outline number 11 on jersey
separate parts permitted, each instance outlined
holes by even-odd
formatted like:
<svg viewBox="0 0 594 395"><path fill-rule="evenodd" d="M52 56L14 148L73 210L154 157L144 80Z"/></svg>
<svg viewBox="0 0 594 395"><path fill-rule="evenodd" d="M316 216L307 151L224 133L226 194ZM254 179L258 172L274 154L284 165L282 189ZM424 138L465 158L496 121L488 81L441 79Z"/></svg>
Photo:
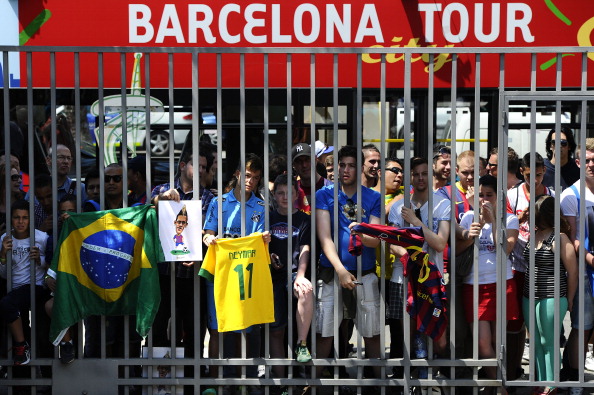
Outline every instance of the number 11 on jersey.
<svg viewBox="0 0 594 395"><path fill-rule="evenodd" d="M233 270L238 273L238 278L240 294L240 300L245 300L245 286L244 273L243 264L238 264ZM248 292L248 298L252 298L252 290L253 268L253 263L249 263L246 267L246 269L249 273L248 286L247 284Z"/></svg>

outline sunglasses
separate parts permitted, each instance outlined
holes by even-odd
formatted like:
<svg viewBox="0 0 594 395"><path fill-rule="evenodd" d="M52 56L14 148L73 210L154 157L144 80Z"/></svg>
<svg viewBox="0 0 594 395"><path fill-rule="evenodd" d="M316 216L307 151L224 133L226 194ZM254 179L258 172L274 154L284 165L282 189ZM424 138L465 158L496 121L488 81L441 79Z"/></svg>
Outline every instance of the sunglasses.
<svg viewBox="0 0 594 395"><path fill-rule="evenodd" d="M118 183L122 181L122 175L115 175L111 176L109 175L105 175L104 177L104 181L105 183L109 183L112 179L115 183Z"/></svg>
<svg viewBox="0 0 594 395"><path fill-rule="evenodd" d="M499 164L495 164L488 162L487 166L490 167L497 167L498 165Z"/></svg>
<svg viewBox="0 0 594 395"><path fill-rule="evenodd" d="M434 151L434 154L433 159L436 159L442 155L451 155L451 148L446 146L442 146L436 151Z"/></svg>
<svg viewBox="0 0 594 395"><path fill-rule="evenodd" d="M403 171L403 170L397 167L390 167L392 168L387 168L384 170L389 171L390 171L396 174L397 175L402 173Z"/></svg>
<svg viewBox="0 0 594 395"><path fill-rule="evenodd" d="M14 174L16 175L11 175L11 180L14 181L21 181L23 176L19 175Z"/></svg>
<svg viewBox="0 0 594 395"><path fill-rule="evenodd" d="M566 139L563 139L559 140L559 141L562 147L567 147L568 145L568 141ZM551 145L555 145L556 141L557 140L551 140Z"/></svg>

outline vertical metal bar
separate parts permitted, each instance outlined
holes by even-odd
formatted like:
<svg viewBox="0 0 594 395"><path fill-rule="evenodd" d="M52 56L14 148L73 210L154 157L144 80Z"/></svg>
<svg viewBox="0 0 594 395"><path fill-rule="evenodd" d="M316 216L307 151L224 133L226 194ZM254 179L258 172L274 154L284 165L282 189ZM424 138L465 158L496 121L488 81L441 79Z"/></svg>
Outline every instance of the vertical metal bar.
<svg viewBox="0 0 594 395"><path fill-rule="evenodd" d="M246 178L246 124L246 111L245 107L246 103L245 93L245 54L241 52L240 57L240 144L241 150L240 155L241 159L240 184L243 187L245 186ZM241 235L245 237L247 227L246 223L247 219L246 212L247 197L245 193L241 194ZM241 334L241 359L247 359L247 334L244 329ZM241 378L246 378L246 365L241 365ZM242 187L241 191L244 192Z"/></svg>
<svg viewBox="0 0 594 395"><path fill-rule="evenodd" d="M217 157L222 159L222 77L222 54L217 52ZM217 218L222 219L222 197L223 193L222 188L222 165L217 168L218 195L217 196L218 201L217 210ZM221 332L217 332L219 348L218 351L218 356L208 356L211 358L215 357L219 359L223 359L224 344L223 339L223 335ZM223 236L223 225L222 220L219 220L218 225L218 234ZM223 378L223 371L222 366L218 366L218 378ZM196 71L197 73L198 61L198 56L196 53ZM244 147L243 146L240 142L240 147Z"/></svg>
<svg viewBox="0 0 594 395"><path fill-rule="evenodd" d="M496 359L500 359L501 355L502 334L507 330L505 326L506 320L503 315L506 311L506 271L502 269L507 265L507 257L502 251L506 244L504 238L506 234L504 227L506 224L506 211L505 196L500 189L503 189L501 182L503 175L498 173L497 208L499 220L497 235L492 235L497 238L496 253L496 263L497 261L496 277L498 281L497 292L497 307L496 312L497 326L496 324L495 349ZM500 54L500 91L502 95L504 94L505 76L504 68L505 62L505 54ZM499 133L499 147L504 147L506 153L507 140L504 140L503 133ZM501 370L499 369L497 374L501 379ZM500 162L504 165L505 160ZM499 115L501 118L501 110Z"/></svg>
<svg viewBox="0 0 594 395"><path fill-rule="evenodd" d="M99 113L99 117L98 121L100 129L99 138L99 154L100 162L99 166L100 176L100 191L103 196L105 189L104 177L105 171L104 172L105 164L105 145L104 124L105 120L104 111L104 93L103 58L103 52L97 53L98 59L98 91ZM105 316L101 316L100 343L100 359L106 359L106 320ZM102 211L105 207L105 198L100 198L100 208ZM90 339L91 343L97 339Z"/></svg>
<svg viewBox="0 0 594 395"><path fill-rule="evenodd" d="M586 156L586 137L587 131L586 126L587 118L586 116L588 108L585 102L582 100L582 107L580 123L580 141L579 145L580 171L580 180L584 180L580 184L579 192L580 196L586 196L586 179L585 170L587 165ZM585 281L588 281L586 277L586 259L587 253L585 248L580 248L578 254L578 294L579 300L578 317L585 317ZM582 53L582 82L581 87L584 92L587 88L587 53ZM582 224L586 224L586 199L579 199L579 200L579 218L575 223ZM579 320L578 341L578 345L583 345L586 341L584 328L585 320ZM579 372L578 381L584 382L584 362L583 358L579 358ZM585 232L579 231L579 246L585 246Z"/></svg>
<svg viewBox="0 0 594 395"><path fill-rule="evenodd" d="M410 167L411 157L410 147L411 147L411 85L411 57L410 53L405 53L404 56L404 143L404 164L403 168L405 176L403 177L404 183L404 207L410 207L410 185L411 179L410 175L412 170ZM412 345L410 341L412 335L411 330L411 321L408 314L404 314L403 326L404 328L404 351L405 369L404 371L405 377L410 377L411 363ZM405 379L404 392L409 394L410 388L408 380ZM405 276L403 285L404 289L407 289L408 280Z"/></svg>
<svg viewBox="0 0 594 395"><path fill-rule="evenodd" d="M556 324L561 320L559 309L560 287L554 287L554 350L560 349L560 327ZM555 146L555 166L554 191L562 191L560 184L561 174L561 144L557 143ZM561 127L560 122L561 108L561 101L557 100L555 103L555 139L558 143L561 139ZM560 284L561 267L560 254L560 248L554 250L554 278L556 284ZM562 74L562 58L561 53L557 53L556 72L556 91L561 92ZM553 358L553 364L554 380L559 381L560 362L559 353L555 352ZM560 228L561 224L559 215L555 216L554 225L555 240L560 244ZM555 203L554 208L555 212L560 213L560 193L555 195Z"/></svg>
<svg viewBox="0 0 594 395"><path fill-rule="evenodd" d="M388 128L388 118L386 108L386 56L382 53L380 67L380 123L381 127L380 132L380 145L382 153L380 160L381 177L380 182L381 203L380 220L380 224L387 224L385 209L386 175L386 157L389 155L385 141ZM380 359L386 361L385 345L386 341L385 334L386 323L385 314L386 276L386 256L385 241L380 242L380 271L381 275L379 280L380 286ZM386 368L383 364L380 370L380 377L386 377ZM385 394L385 387L381 386L381 393Z"/></svg>
<svg viewBox="0 0 594 395"><path fill-rule="evenodd" d="M268 69L268 54L263 54L263 99L264 103L263 110L264 129L263 131L264 143L263 147L264 159L265 164L270 163L270 158L269 113ZM270 216L268 215L270 208L269 206L270 198L269 182L275 180L270 180L269 166L264 165L264 200L266 205L265 216L265 229L270 229ZM264 349L264 358L270 357L270 329L269 324L265 324ZM287 264L287 268L291 266L292 260L292 232L289 230L287 240L288 244L286 260ZM287 296L287 312L291 311L291 285L289 270L287 270ZM291 204L289 203L288 214L287 212L288 230L292 228ZM291 202L291 184L289 181L287 185L289 193L289 202ZM292 329L292 324L291 316L288 314L288 323L287 327ZM265 378L269 377L270 370L267 366L265 369ZM265 387L266 394L268 394L269 387ZM289 345L292 338L289 336ZM289 329L289 335L291 334L291 330Z"/></svg>
<svg viewBox="0 0 594 395"><path fill-rule="evenodd" d="M126 53L120 53L120 86L121 106L122 138L121 142L122 158L121 157L123 173L122 171L123 179L124 191L128 191L128 156L127 152L128 144L127 122L128 118L126 88ZM128 207L128 197L126 193L123 200L124 207Z"/></svg>

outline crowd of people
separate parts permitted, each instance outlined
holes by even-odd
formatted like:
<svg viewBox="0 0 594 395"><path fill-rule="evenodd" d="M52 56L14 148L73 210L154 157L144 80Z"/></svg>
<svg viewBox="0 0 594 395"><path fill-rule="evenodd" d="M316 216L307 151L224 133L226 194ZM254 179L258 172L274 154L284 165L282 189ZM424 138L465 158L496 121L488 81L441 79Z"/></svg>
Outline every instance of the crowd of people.
<svg viewBox="0 0 594 395"><path fill-rule="evenodd" d="M198 190L194 191L193 152L183 151L173 184L151 186L146 174L146 158L139 156L127 161L128 197L124 198L123 166L114 163L104 168L104 194L100 193L98 171L91 171L80 185L68 177L73 159L70 149L61 143L56 146L57 191L52 189L52 177L44 175L35 176L34 191L25 192L20 189L21 174L16 156L10 171L11 184L0 190L0 212L7 211L4 188L11 188L11 231L1 237L0 276L7 278L7 258L12 262L10 293L5 286L0 297L0 313L12 336L14 365L29 364L28 321L32 292L47 318L52 316L52 293L59 285L54 272L47 270L53 252L54 222L60 228L76 208L76 194L80 192L84 212L172 200L202 200L202 238L205 252L223 238L239 238L259 231L270 252L275 316L266 339L258 328L247 328L247 356L254 357L286 358L289 348L298 364L311 362L311 343L316 342L316 358L345 357L349 355L349 341L355 326L364 340L365 358L381 358L381 303L385 303L385 322L390 328L390 358L403 358L404 316L410 292L406 287L407 265L412 255L405 245L381 243L379 238L359 230L359 225L421 228L424 239L422 248L447 290L446 295L456 294L457 305L446 309L449 321L456 321L456 333L429 336L411 318L411 343L418 358L426 358L430 349L436 358L471 358L473 341L478 343L479 358L496 358L496 323L507 320L508 351L506 358L508 381L522 376L521 362L528 333L532 332L537 381L554 382L555 335L563 332L563 319L569 311L572 324L562 360L562 380L577 380L579 361L584 359L588 344L579 344L579 331L584 329L587 342L594 327L594 301L590 276L585 279L585 293L578 293L578 259L583 249L587 264L594 267L594 247L589 246L594 206L594 138L586 138L586 156L582 159L571 129L562 127L558 134L552 129L546 140L546 159L535 151L521 157L510 147L505 158L494 148L487 158L479 158L479 179L475 179L475 152L459 152L453 165L450 146L435 146L431 158L413 157L408 164L393 156L382 157L380 150L370 143L361 150L349 145L337 149L318 140L314 146L302 142L293 146L290 155L273 155L268 164L269 183L263 186L264 165L257 155L247 153L244 168L238 167L220 197L214 181L218 164L215 146L201 141L199 149ZM223 344L225 357L240 357L241 338L234 332L219 333L214 284L200 277L200 295L196 295L197 262L158 263L162 300L152 328L153 346L170 346L170 317L176 317L176 341L184 347L185 357L193 357L209 332L208 357L219 358ZM127 346L130 357L139 357L142 340L131 328L128 344L124 344L123 317L107 317L106 344L100 344L102 317L86 317L84 350L76 350L75 330L67 331L59 346L59 359L66 364L75 361L77 352L89 358L100 357L104 346L108 357L123 357ZM499 178L507 183L506 217L499 219L498 166L507 159L507 174ZM504 247L506 287L498 286L498 246ZM497 316L497 290L506 288L506 308L501 318ZM286 365L279 364L267 372L274 378L286 377ZM553 386L535 387L534 394L551 394L559 390ZM560 229L555 228L555 198L561 202ZM493 366L483 368L484 378L497 379L497 368ZM580 185L585 182L585 212L580 217ZM216 364L201 372L217 379L221 374ZM374 365L364 376L381 378L380 365ZM473 263L464 274L459 263L465 254ZM388 372L391 377L404 378L401 366ZM419 379L427 378L427 368L416 368L415 373ZM555 171L560 169L560 190L555 190ZM6 175L5 160L0 158L0 179ZM322 366L316 366L316 378L328 374ZM30 225L35 227L35 244L30 242ZM578 316L579 304L585 303L585 317ZM29 214L29 199L35 199L35 211ZM534 328L530 327L529 312L535 311ZM404 185L410 185L409 199L404 199ZM333 350L334 336L339 336L339 350ZM214 395L217 389L208 387L201 393ZM448 337L455 337L455 350L449 347ZM53 201L57 201L59 213L53 213ZM193 374L193 366L186 366L185 374ZM580 246L580 234L584 232L585 246ZM385 291L381 291L381 276L385 277ZM449 377L450 368L438 372ZM170 301L175 294L174 313ZM579 178L583 166L586 178ZM47 163L52 168L51 151ZM478 304L473 296L478 288ZM290 322L295 330L286 330Z"/></svg>

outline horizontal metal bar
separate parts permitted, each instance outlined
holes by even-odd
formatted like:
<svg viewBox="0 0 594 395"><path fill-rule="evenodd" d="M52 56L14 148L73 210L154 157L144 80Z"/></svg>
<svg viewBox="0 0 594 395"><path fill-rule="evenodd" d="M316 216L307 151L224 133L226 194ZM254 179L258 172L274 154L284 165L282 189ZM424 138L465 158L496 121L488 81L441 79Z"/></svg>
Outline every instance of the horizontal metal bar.
<svg viewBox="0 0 594 395"><path fill-rule="evenodd" d="M96 47L86 46L0 46L0 51L17 52L67 52L94 53L98 52L111 53L131 53L135 52L150 53L248 53L308 54L329 53L341 53L364 54L370 53L379 54L416 54L420 53L435 54L447 53L466 54L473 54L532 53L573 53L578 54L591 52L591 47L568 46L552 47L518 47L514 48L504 47L412 47L384 47L380 48L354 47L223 47L126 47L118 46L110 47L100 46Z"/></svg>

